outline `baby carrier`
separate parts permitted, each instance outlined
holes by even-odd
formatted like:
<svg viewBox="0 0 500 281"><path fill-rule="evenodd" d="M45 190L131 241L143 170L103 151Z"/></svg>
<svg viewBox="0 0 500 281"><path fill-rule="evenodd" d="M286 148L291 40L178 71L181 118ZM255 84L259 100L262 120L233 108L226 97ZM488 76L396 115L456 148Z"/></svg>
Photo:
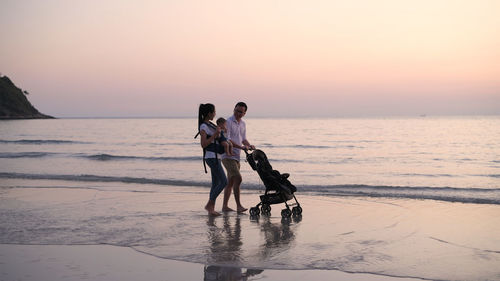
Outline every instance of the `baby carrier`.
<svg viewBox="0 0 500 281"><path fill-rule="evenodd" d="M267 158L266 154L261 150L255 150L251 153L245 150L247 161L250 165L259 175L266 188L265 194L260 196L260 202L249 210L251 216L259 216L261 212L264 215L270 215L271 209L270 205L274 204L285 203L286 209L282 209L281 216L288 219L291 215L298 216L302 215L302 209L294 194L297 190L295 186L288 180L289 174L287 173L282 174L278 171L273 169ZM294 199L295 203L287 204L287 200ZM294 207L290 210L290 206Z"/></svg>
<svg viewBox="0 0 500 281"><path fill-rule="evenodd" d="M203 148L203 155L202 159L204 167L205 173L207 173L205 158L206 151L216 152L215 153L216 159L218 159L218 154L222 154L226 151L224 151L224 147L219 143L223 140L221 140L221 137L220 137L216 139L211 143L207 147ZM210 122L205 122L203 123L215 130L217 126L214 124ZM199 134L200 136L200 132L198 130L198 133L194 136L195 140ZM207 134L207 138L209 138L212 136Z"/></svg>

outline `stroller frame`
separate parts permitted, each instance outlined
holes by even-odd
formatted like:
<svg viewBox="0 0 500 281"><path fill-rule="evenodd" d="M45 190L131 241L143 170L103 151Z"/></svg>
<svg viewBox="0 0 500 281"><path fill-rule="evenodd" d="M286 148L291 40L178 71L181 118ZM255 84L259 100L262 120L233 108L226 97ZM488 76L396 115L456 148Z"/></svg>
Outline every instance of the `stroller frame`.
<svg viewBox="0 0 500 281"><path fill-rule="evenodd" d="M275 204L284 203L286 208L281 211L282 218L289 218L293 215L294 217L302 215L302 209L294 194L297 189L288 179L289 175L288 173L280 174L278 170L273 170L269 162L265 153L261 150L256 149L251 153L245 150L247 161L253 170L257 171L266 188L265 193L260 196L260 202L254 207L250 208L249 212L251 216L259 216L261 212L263 215L270 216L271 212L271 205ZM290 204L286 203L293 198L295 202Z"/></svg>

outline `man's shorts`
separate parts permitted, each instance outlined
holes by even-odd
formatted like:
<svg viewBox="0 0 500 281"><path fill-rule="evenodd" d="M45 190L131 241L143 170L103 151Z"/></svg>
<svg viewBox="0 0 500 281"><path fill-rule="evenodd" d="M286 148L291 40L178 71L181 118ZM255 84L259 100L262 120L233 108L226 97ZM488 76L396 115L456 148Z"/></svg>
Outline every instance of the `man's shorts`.
<svg viewBox="0 0 500 281"><path fill-rule="evenodd" d="M236 160L227 158L221 160L227 172L227 176L229 180L232 177L237 176L241 177L240 170L240 162Z"/></svg>

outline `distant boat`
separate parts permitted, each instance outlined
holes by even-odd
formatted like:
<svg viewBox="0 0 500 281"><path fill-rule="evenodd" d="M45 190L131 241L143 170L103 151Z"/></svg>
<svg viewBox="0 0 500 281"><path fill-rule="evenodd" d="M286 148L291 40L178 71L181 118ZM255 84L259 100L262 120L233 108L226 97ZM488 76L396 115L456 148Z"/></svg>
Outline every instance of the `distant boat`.
<svg viewBox="0 0 500 281"><path fill-rule="evenodd" d="M426 114L421 114L420 117L424 117L423 118L427 116Z"/></svg>

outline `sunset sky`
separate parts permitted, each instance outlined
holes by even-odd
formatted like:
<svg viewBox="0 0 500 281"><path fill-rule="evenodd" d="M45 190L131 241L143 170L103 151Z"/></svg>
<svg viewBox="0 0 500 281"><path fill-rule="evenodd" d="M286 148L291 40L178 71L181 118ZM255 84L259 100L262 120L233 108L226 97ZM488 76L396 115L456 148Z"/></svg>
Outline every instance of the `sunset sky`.
<svg viewBox="0 0 500 281"><path fill-rule="evenodd" d="M195 117L199 103L215 103L219 115L228 115L237 101L245 101L249 106L248 116L300 116L361 116L477 114L500 114L500 0L455 0L277 1L101 0L0 0L0 72L10 77L17 86L30 93L29 100L43 113L59 117Z"/></svg>

